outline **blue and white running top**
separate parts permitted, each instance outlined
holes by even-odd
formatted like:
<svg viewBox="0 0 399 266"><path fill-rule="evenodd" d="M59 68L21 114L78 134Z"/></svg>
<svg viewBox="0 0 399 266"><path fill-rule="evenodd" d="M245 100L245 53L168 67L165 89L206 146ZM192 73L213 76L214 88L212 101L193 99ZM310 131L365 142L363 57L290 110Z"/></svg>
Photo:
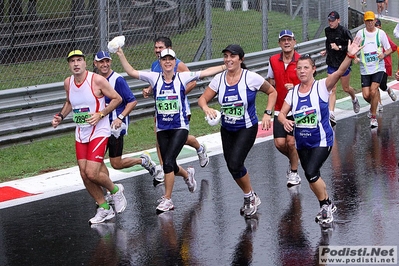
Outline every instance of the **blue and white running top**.
<svg viewBox="0 0 399 266"><path fill-rule="evenodd" d="M326 79L322 79L318 81L314 81L312 87L308 93L299 93L300 84L296 85L291 91L290 89L285 99L285 100L291 107L295 122L294 133L297 149L306 149L320 147L328 147L333 146L334 136L334 132L329 120L329 109L328 104L330 92L327 89L325 83Z"/></svg>
<svg viewBox="0 0 399 266"><path fill-rule="evenodd" d="M243 128L249 128L258 123L258 119L256 113L256 105L255 107L256 93L265 81L263 77L256 73L243 69L241 76L237 84L231 86L227 84L226 77L227 70L217 74L212 80L209 85L210 88L218 94L218 100L221 105L221 126L230 131L237 131Z"/></svg>
<svg viewBox="0 0 399 266"><path fill-rule="evenodd" d="M120 74L113 71L110 76L106 77L108 81L111 85L118 93L122 98L122 102L109 114L109 119L111 125L116 118L117 120L118 115L122 113L126 107L128 103L136 101L136 99L125 79ZM126 129L123 129L120 133L121 136L127 134L130 121L129 115L126 115L122 121L126 125ZM110 99L105 96L106 105L110 104Z"/></svg>
<svg viewBox="0 0 399 266"><path fill-rule="evenodd" d="M198 80L200 76L200 72L189 72L175 73L171 83L165 83L162 73L139 71L139 79L148 82L152 86L155 103L156 117L156 127L157 131L176 129L185 129L189 130L189 122L187 116L187 106L186 102L187 100L185 92L188 83L194 80Z"/></svg>

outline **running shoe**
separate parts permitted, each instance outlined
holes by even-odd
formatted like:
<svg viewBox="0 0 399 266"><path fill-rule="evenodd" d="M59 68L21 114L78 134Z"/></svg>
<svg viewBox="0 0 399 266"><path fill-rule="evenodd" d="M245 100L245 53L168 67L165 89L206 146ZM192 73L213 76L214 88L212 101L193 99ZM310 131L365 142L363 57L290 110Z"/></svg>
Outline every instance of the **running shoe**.
<svg viewBox="0 0 399 266"><path fill-rule="evenodd" d="M194 193L197 187L197 183L194 176L195 174L195 169L191 167L188 167L187 170L188 174L188 178L186 180L185 178L185 183L186 183L188 188L190 192Z"/></svg>
<svg viewBox="0 0 399 266"><path fill-rule="evenodd" d="M382 103L378 103L378 112L383 112L383 107Z"/></svg>
<svg viewBox="0 0 399 266"><path fill-rule="evenodd" d="M320 224L329 223L331 223L333 220L333 213L332 209L335 208L334 212L336 211L336 207L332 203L330 204L324 204L316 216L315 221Z"/></svg>
<svg viewBox="0 0 399 266"><path fill-rule="evenodd" d="M141 165L149 172L151 176L154 176L155 172L156 173L155 169L156 165L152 160L149 153L147 152L145 152L139 157L143 160Z"/></svg>
<svg viewBox="0 0 399 266"><path fill-rule="evenodd" d="M389 87L387 91L389 95L392 100L392 101L396 101L397 100L397 96L396 95L393 91L392 88Z"/></svg>
<svg viewBox="0 0 399 266"><path fill-rule="evenodd" d="M197 153L197 154L199 158L199 162L201 167L205 167L207 166L209 162L209 158L207 154L207 151L205 145L201 144L200 146L202 147L202 151Z"/></svg>
<svg viewBox="0 0 399 266"><path fill-rule="evenodd" d="M110 192L108 190L106 194L104 197L107 203L110 204L114 204L114 201L112 196Z"/></svg>
<svg viewBox="0 0 399 266"><path fill-rule="evenodd" d="M249 217L253 215L257 212L257 207L261 204L261 200L260 199L255 192L254 194L253 192L253 196L249 197L244 197L244 203L242 207L240 209L240 215L241 215L245 217Z"/></svg>
<svg viewBox="0 0 399 266"><path fill-rule="evenodd" d="M355 113L359 113L360 109L360 105L358 100L356 96L354 101L352 101L353 107L353 109Z"/></svg>
<svg viewBox="0 0 399 266"><path fill-rule="evenodd" d="M332 112L330 112L330 116L329 119L332 127L334 127L336 125L336 121L335 114Z"/></svg>
<svg viewBox="0 0 399 266"><path fill-rule="evenodd" d="M378 122L376 118L371 118L370 123L370 127L373 128L378 127Z"/></svg>
<svg viewBox="0 0 399 266"><path fill-rule="evenodd" d="M287 173L287 186L289 187L294 186L300 184L301 180L300 176L299 176L298 172L295 172L289 171L289 173Z"/></svg>
<svg viewBox="0 0 399 266"><path fill-rule="evenodd" d="M161 203L159 203L156 209L157 213L160 212L160 213L169 211L174 209L174 207L173 203L171 199L167 199L166 197L162 196L162 198L157 201Z"/></svg>
<svg viewBox="0 0 399 266"><path fill-rule="evenodd" d="M126 209L127 203L127 201L124 195L124 186L121 184L114 184L120 189L114 194L112 194L112 197L114 202L115 210L117 213L121 213L122 212Z"/></svg>
<svg viewBox="0 0 399 266"><path fill-rule="evenodd" d="M367 116L370 120L372 117L371 109L370 111L369 109Z"/></svg>
<svg viewBox="0 0 399 266"><path fill-rule="evenodd" d="M152 176L154 177L153 182L159 184L159 183L163 183L164 181L164 174L163 169L161 165L157 165L155 168L155 174Z"/></svg>
<svg viewBox="0 0 399 266"><path fill-rule="evenodd" d="M104 222L113 218L114 216L115 218L115 213L112 207L111 205L109 210L107 210L101 207L97 208L97 211L95 216L89 220L89 223L92 224L96 224Z"/></svg>

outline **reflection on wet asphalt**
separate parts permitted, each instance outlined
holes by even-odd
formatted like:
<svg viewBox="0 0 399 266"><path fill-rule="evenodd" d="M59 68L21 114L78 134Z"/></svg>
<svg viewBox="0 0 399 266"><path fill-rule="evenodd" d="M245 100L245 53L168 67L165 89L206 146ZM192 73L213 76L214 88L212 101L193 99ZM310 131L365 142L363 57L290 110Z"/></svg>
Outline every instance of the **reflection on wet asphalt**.
<svg viewBox="0 0 399 266"><path fill-rule="evenodd" d="M199 190L191 194L181 178L176 178L173 199L176 210L159 215L155 215L156 201L163 193L163 186L153 187L151 178L148 174L133 178L122 180L128 202L127 210L111 222L90 227L87 222L95 213L95 204L85 190L0 210L0 265L182 265L318 265L318 247L322 245L398 245L399 196L398 173L398 102L385 106L377 130L371 131L365 113L339 121L336 130L336 144L322 169L321 174L327 185L329 193L338 208L332 228L322 228L313 221L319 208L317 199L310 190L301 168L299 172L302 178L301 186L287 189L285 173L289 163L276 149L272 141L260 143L253 147L246 162L255 190L262 200L256 219L246 220L238 214L243 202L243 195L228 172L222 155L213 156L208 167L200 168L197 161L185 165L195 167Z"/></svg>

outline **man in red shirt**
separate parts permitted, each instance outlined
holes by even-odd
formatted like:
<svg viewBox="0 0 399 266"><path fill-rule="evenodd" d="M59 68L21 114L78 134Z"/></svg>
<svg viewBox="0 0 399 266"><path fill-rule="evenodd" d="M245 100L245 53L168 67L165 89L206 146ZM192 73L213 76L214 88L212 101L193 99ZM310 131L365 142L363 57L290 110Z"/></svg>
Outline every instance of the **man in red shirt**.
<svg viewBox="0 0 399 266"><path fill-rule="evenodd" d="M297 60L300 56L294 49L296 42L295 37L293 32L289 30L284 30L280 32L278 41L282 51L278 54L271 56L269 60L269 66L268 73L266 78L270 84L274 86L277 91L277 99L274 110L274 115L273 132L275 145L278 150L289 159L290 166L287 172L287 186L292 186L300 184L301 180L297 171L298 169L298 155L296 150L293 132L287 133L283 126L278 122L277 117L280 111L286 97L288 90L292 89L295 85L300 83L296 73L296 66ZM287 115L289 119L294 120L291 113ZM267 115L272 115L272 113Z"/></svg>

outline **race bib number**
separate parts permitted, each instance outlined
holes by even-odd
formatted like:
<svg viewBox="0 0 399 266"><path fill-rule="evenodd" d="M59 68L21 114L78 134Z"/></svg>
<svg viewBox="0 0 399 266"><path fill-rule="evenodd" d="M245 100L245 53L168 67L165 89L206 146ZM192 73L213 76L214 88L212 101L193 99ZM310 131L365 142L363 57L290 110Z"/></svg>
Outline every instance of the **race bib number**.
<svg viewBox="0 0 399 266"><path fill-rule="evenodd" d="M377 52L374 52L370 53L366 53L364 54L366 63L376 62L379 61L378 55Z"/></svg>
<svg viewBox="0 0 399 266"><path fill-rule="evenodd" d="M316 128L318 123L317 113L315 109L307 109L305 110L300 110L296 112L293 116L294 117L295 125L298 128Z"/></svg>
<svg viewBox="0 0 399 266"><path fill-rule="evenodd" d="M91 126L86 122L86 119L90 117L90 111L89 107L82 107L84 108L79 108L73 109L73 121L80 127L87 127Z"/></svg>
<svg viewBox="0 0 399 266"><path fill-rule="evenodd" d="M239 119L243 118L245 112L244 105L242 102L237 102L233 103L226 103L222 104L221 109L223 113L226 117L235 119Z"/></svg>
<svg viewBox="0 0 399 266"><path fill-rule="evenodd" d="M174 114L179 113L180 107L178 96L174 95L170 95L172 96L159 96L156 98L156 102L157 110L159 114Z"/></svg>

